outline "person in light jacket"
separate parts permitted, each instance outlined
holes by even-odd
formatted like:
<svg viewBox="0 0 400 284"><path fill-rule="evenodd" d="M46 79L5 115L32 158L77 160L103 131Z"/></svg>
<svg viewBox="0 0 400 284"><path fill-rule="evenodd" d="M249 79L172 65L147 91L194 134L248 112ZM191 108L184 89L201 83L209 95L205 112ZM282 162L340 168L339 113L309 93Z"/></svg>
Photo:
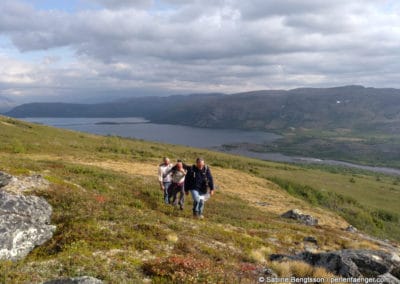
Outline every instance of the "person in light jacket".
<svg viewBox="0 0 400 284"><path fill-rule="evenodd" d="M184 164L181 160L177 160L177 162L175 166L171 168L172 169L167 172L167 174L171 174L172 184L170 188L168 196L170 199L170 201L172 197L172 203L174 206L178 206L178 203L181 210L183 210L184 204L184 200L185 194L184 189L185 177L187 173L188 166ZM177 197L177 196L179 192L179 201Z"/></svg>
<svg viewBox="0 0 400 284"><path fill-rule="evenodd" d="M170 185L171 187L172 179L171 174L167 174L167 172L169 172L173 166L170 162L169 158L168 157L164 157L163 159L163 163L160 164L158 168L158 178L161 190L163 191L164 195L164 202L169 205L169 196L168 196Z"/></svg>

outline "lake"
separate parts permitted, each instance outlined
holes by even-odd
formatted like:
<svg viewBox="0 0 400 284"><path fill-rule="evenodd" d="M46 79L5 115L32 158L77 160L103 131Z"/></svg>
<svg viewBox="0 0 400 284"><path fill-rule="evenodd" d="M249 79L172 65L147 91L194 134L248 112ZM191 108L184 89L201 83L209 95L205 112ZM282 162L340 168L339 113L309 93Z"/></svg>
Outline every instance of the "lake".
<svg viewBox="0 0 400 284"><path fill-rule="evenodd" d="M222 145L232 145L244 143L259 144L263 144L271 142L281 137L281 136L271 133L258 131L247 131L231 129L216 129L200 128L185 126L151 123L142 118L133 117L131 118L24 118L26 121L68 129L102 135L114 135L151 141L188 146L211 149L225 152L259 159L272 161L305 164L309 163L339 166L361 169L383 174L400 175L400 170L391 168L367 166L332 160L325 160L306 157L296 157L284 155L280 153L260 153L247 150L240 147L228 149Z"/></svg>
<svg viewBox="0 0 400 284"><path fill-rule="evenodd" d="M180 145L204 148L214 148L225 144L248 143L262 144L270 142L279 138L281 136L271 133L256 131L247 131L228 129L216 129L198 128L185 126L151 123L141 118L132 118L23 118L27 121L63 128L103 135L115 135L119 136Z"/></svg>

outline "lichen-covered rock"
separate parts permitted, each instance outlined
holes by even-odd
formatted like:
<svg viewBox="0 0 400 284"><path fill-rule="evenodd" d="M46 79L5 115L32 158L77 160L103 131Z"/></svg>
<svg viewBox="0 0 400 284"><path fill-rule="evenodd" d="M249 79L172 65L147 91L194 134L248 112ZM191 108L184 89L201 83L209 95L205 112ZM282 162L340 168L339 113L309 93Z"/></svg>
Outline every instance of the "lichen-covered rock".
<svg viewBox="0 0 400 284"><path fill-rule="evenodd" d="M102 284L103 282L103 281L93 277L86 276L82 276L82 277L69 278L65 278L48 281L43 283L44 284Z"/></svg>
<svg viewBox="0 0 400 284"><path fill-rule="evenodd" d="M300 221L300 222L310 226L313 226L318 225L318 219L310 215L303 214L300 210L296 209L292 209L281 215L282 217L296 220Z"/></svg>
<svg viewBox="0 0 400 284"><path fill-rule="evenodd" d="M40 245L52 237L56 227L50 224L50 219L52 212L52 207L42 198L35 196L16 195L0 190L0 259L11 260L17 260L26 256L35 246Z"/></svg>
<svg viewBox="0 0 400 284"><path fill-rule="evenodd" d="M1 188L9 184L12 179L12 176L6 173L0 171L0 188Z"/></svg>
<svg viewBox="0 0 400 284"><path fill-rule="evenodd" d="M41 189L46 189L48 188L50 183L40 175L33 175L29 176L20 176L16 177L14 176L10 176L10 178L7 184L2 188L4 191L11 192L19 194L34 189L36 190Z"/></svg>
<svg viewBox="0 0 400 284"><path fill-rule="evenodd" d="M345 277L382 277L391 281L394 279L398 281L400 278L400 263L397 259L396 255L381 251L361 250L342 250L338 251L335 251L323 253L316 253L304 252L293 256L281 255L271 255L271 260L298 260L306 262L314 266L320 266L325 268L335 274ZM390 283L397 283L395 282L387 282Z"/></svg>

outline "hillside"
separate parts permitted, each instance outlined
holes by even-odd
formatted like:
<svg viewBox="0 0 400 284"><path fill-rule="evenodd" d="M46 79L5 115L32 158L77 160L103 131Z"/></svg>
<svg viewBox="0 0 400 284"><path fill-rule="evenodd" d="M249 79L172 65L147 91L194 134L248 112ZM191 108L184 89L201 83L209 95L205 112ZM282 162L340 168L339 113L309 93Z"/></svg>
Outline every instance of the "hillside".
<svg viewBox="0 0 400 284"><path fill-rule="evenodd" d="M307 249L317 252L345 249L367 249L392 251L399 240L399 180L393 177L372 175L367 172L330 168L311 168L266 162L197 149L114 137L102 137L26 123L5 117L0 117L0 170L19 177L40 173L50 184L48 188L39 188L23 194L44 197L53 207L52 223L57 227L51 239L31 252L25 259L13 262L0 261L0 283L38 283L55 278L87 275L96 277L110 283L135 283L206 282L253 283L256 276L266 267L273 269L280 276L332 276L331 272L296 261L273 262L269 259L272 254L293 254ZM181 212L161 203L162 196L156 180L156 167L161 157L166 155L174 159L180 158L189 163L200 155L204 157L212 169L218 188L216 195L206 204L205 221L191 218L190 206L191 198L187 198L185 211ZM294 207L319 219L319 226L308 226L280 216ZM365 233L392 240L391 245L368 236ZM354 233L344 230L350 223L362 231ZM310 237L316 238L318 245L305 240Z"/></svg>
<svg viewBox="0 0 400 284"><path fill-rule="evenodd" d="M161 97L149 97L135 98L106 103L92 105L74 104L38 103L22 105L11 110L7 115L15 117L114 117L141 116L154 122L159 122L175 124L182 124L201 127L253 129L276 131L282 131L294 128L311 128L321 130L333 130L341 128L365 132L396 133L400 132L400 90L394 89L365 88L361 86L347 86L331 88L311 88L295 89L287 91L259 91L229 95L216 94Z"/></svg>

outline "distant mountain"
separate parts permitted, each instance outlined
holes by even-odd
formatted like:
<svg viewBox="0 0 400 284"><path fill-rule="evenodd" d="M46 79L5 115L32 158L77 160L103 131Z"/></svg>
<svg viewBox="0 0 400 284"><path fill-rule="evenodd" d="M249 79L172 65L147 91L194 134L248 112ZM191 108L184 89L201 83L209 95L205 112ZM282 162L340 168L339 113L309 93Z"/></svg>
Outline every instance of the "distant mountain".
<svg viewBox="0 0 400 284"><path fill-rule="evenodd" d="M4 96L0 96L0 112L4 112L8 111L17 105L16 104L16 103L12 100Z"/></svg>
<svg viewBox="0 0 400 284"><path fill-rule="evenodd" d="M388 133L400 133L400 89L368 88L360 86L345 86L330 88L303 88L286 91L280 90L256 91L229 95L215 94L160 97L143 97L116 101L111 103L91 104L38 103L22 105L5 114L14 117L118 117L139 116L148 119L153 122L158 122L214 128L234 128L268 130L278 131L291 128L303 128L326 129L347 128L372 131L379 130Z"/></svg>

